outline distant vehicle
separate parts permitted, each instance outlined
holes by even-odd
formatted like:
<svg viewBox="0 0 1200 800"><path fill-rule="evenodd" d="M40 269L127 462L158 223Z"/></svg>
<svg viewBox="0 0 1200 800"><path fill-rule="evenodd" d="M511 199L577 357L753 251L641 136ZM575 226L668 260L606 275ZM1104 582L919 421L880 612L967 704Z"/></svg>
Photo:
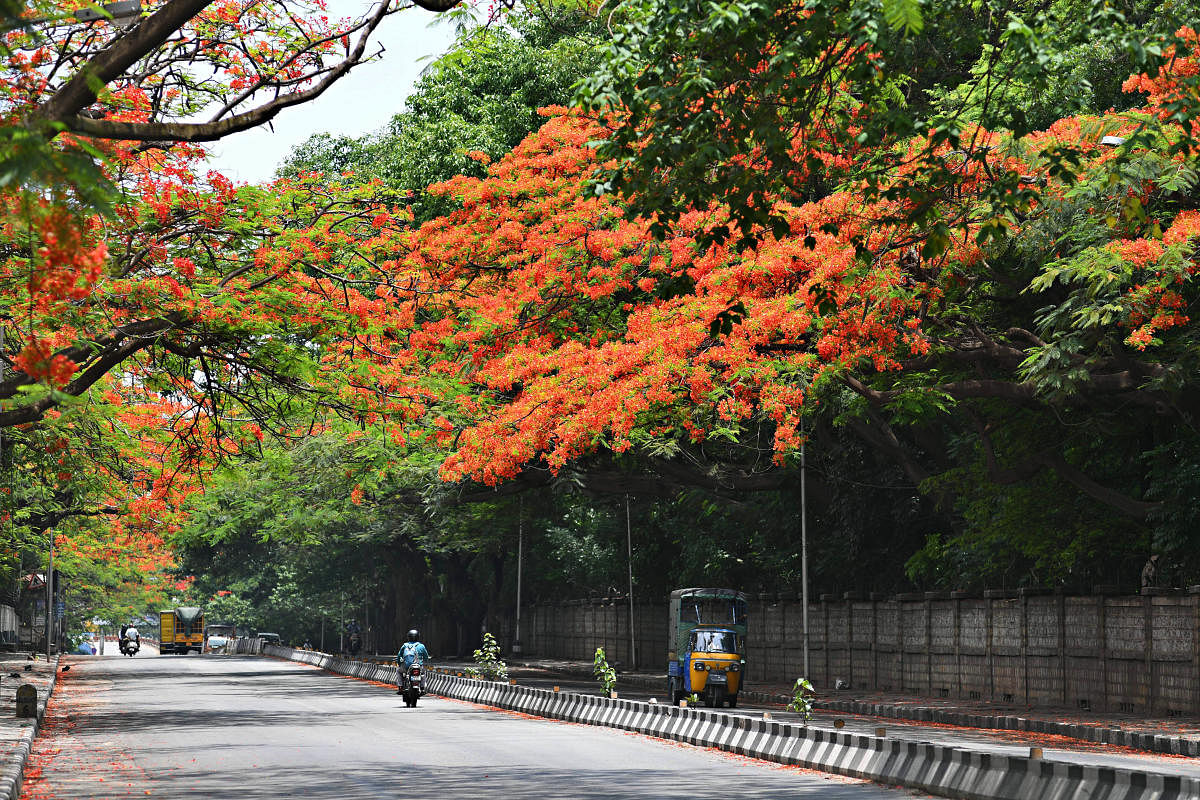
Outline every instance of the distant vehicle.
<svg viewBox="0 0 1200 800"><path fill-rule="evenodd" d="M204 652L214 653L215 652L224 652L230 642L230 638L223 636L211 636L205 641Z"/></svg>
<svg viewBox="0 0 1200 800"><path fill-rule="evenodd" d="M159 611L160 654L186 654L192 651L201 652L204 645L204 617L202 609L195 607L180 607Z"/></svg>
<svg viewBox="0 0 1200 800"><path fill-rule="evenodd" d="M261 632L257 634L257 638L261 639L264 643L271 644L281 644L281 640L279 634L271 632Z"/></svg>
<svg viewBox="0 0 1200 800"><path fill-rule="evenodd" d="M672 591L670 598L670 652L668 656L668 697L673 704L692 694L702 697L707 707L718 707L726 703L731 708L735 708L746 663L747 599L744 593L730 589L708 588L691 588Z"/></svg>
<svg viewBox="0 0 1200 800"><path fill-rule="evenodd" d="M214 652L224 650L235 637L235 626L231 624L214 623L205 627L204 652Z"/></svg>

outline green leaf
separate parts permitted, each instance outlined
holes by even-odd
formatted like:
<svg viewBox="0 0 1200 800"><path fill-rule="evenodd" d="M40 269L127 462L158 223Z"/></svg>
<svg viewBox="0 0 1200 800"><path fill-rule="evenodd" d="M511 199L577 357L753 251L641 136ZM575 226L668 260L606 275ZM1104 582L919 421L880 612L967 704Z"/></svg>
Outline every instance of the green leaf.
<svg viewBox="0 0 1200 800"><path fill-rule="evenodd" d="M910 35L920 33L924 26L920 0L884 0L883 7L885 20L893 30L903 30Z"/></svg>

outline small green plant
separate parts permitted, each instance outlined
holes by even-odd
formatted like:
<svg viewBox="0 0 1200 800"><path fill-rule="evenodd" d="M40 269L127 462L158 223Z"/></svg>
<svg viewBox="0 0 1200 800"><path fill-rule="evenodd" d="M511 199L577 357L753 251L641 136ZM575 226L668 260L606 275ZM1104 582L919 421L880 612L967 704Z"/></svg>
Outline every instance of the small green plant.
<svg viewBox="0 0 1200 800"><path fill-rule="evenodd" d="M606 659L606 655L603 647L598 647L595 652L593 676L603 685L605 694L610 695L615 689L617 682L616 673L614 668L610 666Z"/></svg>
<svg viewBox="0 0 1200 800"><path fill-rule="evenodd" d="M797 678L793 688L793 697L787 707L789 711L796 712L801 715L804 722L808 722L813 717L813 696L815 692L811 682L804 678Z"/></svg>
<svg viewBox="0 0 1200 800"><path fill-rule="evenodd" d="M507 665L499 657L500 649L493 635L489 632L484 633L481 648L475 650L473 654L475 665L466 669L467 674L472 677L490 680L503 680L508 678Z"/></svg>
<svg viewBox="0 0 1200 800"><path fill-rule="evenodd" d="M695 705L700 703L700 696L696 693L691 693L687 699L689 705Z"/></svg>

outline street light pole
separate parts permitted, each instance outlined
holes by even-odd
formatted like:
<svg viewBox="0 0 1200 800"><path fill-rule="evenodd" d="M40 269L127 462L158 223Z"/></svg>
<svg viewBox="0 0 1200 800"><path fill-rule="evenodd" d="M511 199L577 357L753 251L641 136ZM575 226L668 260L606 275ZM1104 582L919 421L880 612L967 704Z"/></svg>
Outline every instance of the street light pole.
<svg viewBox="0 0 1200 800"><path fill-rule="evenodd" d="M514 654L520 654L522 650L520 629L521 613L522 570L523 554L523 497L519 497L518 514L518 553L516 599L515 630L512 650Z"/></svg>
<svg viewBox="0 0 1200 800"><path fill-rule="evenodd" d="M629 598L630 659L632 669L636 669L637 665L634 606L632 558L630 502L629 495L625 495L627 534L628 591Z"/></svg>
<svg viewBox="0 0 1200 800"><path fill-rule="evenodd" d="M809 626L808 622L809 610L808 573L807 523L806 494L806 442L802 416L801 421L801 469L800 474L801 496L801 531L802 563L802 603L803 637L803 667L805 680L810 680L809 643Z"/></svg>
<svg viewBox="0 0 1200 800"><path fill-rule="evenodd" d="M47 530L49 535L48 554L48 564L46 578L46 610L45 617L46 655L48 661L51 657L52 637L54 627L53 622L53 577L54 533L52 528Z"/></svg>

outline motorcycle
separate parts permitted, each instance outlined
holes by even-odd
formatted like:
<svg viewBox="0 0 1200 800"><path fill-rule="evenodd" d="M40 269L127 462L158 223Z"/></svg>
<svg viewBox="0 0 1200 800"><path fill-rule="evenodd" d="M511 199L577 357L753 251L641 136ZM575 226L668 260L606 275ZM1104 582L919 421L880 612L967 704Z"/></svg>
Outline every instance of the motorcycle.
<svg viewBox="0 0 1200 800"><path fill-rule="evenodd" d="M140 650L140 640L130 639L121 639L119 645L120 652L124 655L132 657Z"/></svg>
<svg viewBox="0 0 1200 800"><path fill-rule="evenodd" d="M423 667L419 664L414 664L408 668L404 674L404 685L402 689L402 697L407 707L416 707L419 697L424 694L423 687Z"/></svg>

